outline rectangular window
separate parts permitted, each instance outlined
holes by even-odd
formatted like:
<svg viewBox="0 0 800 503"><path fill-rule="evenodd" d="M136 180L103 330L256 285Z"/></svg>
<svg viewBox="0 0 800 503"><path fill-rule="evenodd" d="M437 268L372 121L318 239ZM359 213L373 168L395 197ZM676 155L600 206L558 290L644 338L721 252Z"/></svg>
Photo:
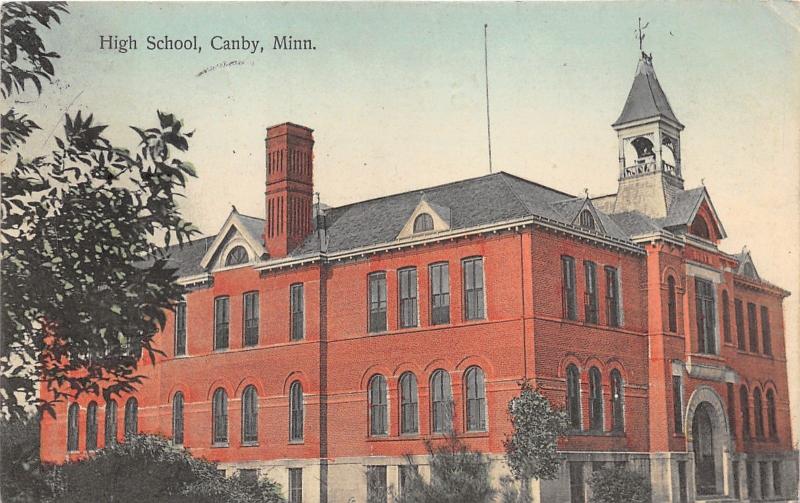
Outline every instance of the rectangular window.
<svg viewBox="0 0 800 503"><path fill-rule="evenodd" d="M773 486L774 496L782 496L782 481L781 466L780 461L773 461L772 464Z"/></svg>
<svg viewBox="0 0 800 503"><path fill-rule="evenodd" d="M399 495L402 496L418 473L418 469L416 465L398 465L399 473Z"/></svg>
<svg viewBox="0 0 800 503"><path fill-rule="evenodd" d="M369 310L368 331L371 333L387 331L387 305L386 282L386 276L384 272L377 272L368 275L369 301Z"/></svg>
<svg viewBox="0 0 800 503"><path fill-rule="evenodd" d="M756 480L754 470L754 464L751 462L746 462L746 475L748 492L747 496L751 499L757 499L756 490Z"/></svg>
<svg viewBox="0 0 800 503"><path fill-rule="evenodd" d="M186 354L187 333L186 324L186 310L187 306L185 300L176 304L175 315L175 351L174 349L175 356L181 356Z"/></svg>
<svg viewBox="0 0 800 503"><path fill-rule="evenodd" d="M768 495L768 462L759 462L759 476L761 495L762 498L766 498Z"/></svg>
<svg viewBox="0 0 800 503"><path fill-rule="evenodd" d="M302 503L302 468L289 468L289 503Z"/></svg>
<svg viewBox="0 0 800 503"><path fill-rule="evenodd" d="M570 503L585 503L585 492L583 470L583 462L568 462L570 479Z"/></svg>
<svg viewBox="0 0 800 503"><path fill-rule="evenodd" d="M254 483L258 481L258 469L239 469L238 472L241 479L249 482Z"/></svg>
<svg viewBox="0 0 800 503"><path fill-rule="evenodd" d="M688 503L688 496L686 476L686 461L678 461L678 470L679 492L679 499L680 503Z"/></svg>
<svg viewBox="0 0 800 503"><path fill-rule="evenodd" d="M449 272L449 263L432 264L429 269L430 273L431 295L431 325L450 324L450 295Z"/></svg>
<svg viewBox="0 0 800 503"><path fill-rule="evenodd" d="M612 267L605 267L606 279L606 293L607 321L609 326L618 327L621 325L620 320L619 283L617 269Z"/></svg>
<svg viewBox="0 0 800 503"><path fill-rule="evenodd" d="M585 281L585 320L587 323L598 324L598 294L596 280L596 264L589 261L584 261Z"/></svg>
<svg viewBox="0 0 800 503"><path fill-rule="evenodd" d="M743 310L743 302L739 299L734 299L735 314L735 318L737 337L737 346L739 350L744 351L746 350L745 341L744 315Z"/></svg>
<svg viewBox="0 0 800 503"><path fill-rule="evenodd" d="M574 258L569 256L561 256L562 266L562 288L563 310L563 318L571 320L577 320L577 311L575 263Z"/></svg>
<svg viewBox="0 0 800 503"><path fill-rule="evenodd" d="M400 328L409 328L418 326L418 303L417 272L416 268L406 268L398 271L399 305L400 308L399 317Z"/></svg>
<svg viewBox="0 0 800 503"><path fill-rule="evenodd" d="M481 257L462 260L463 273L464 303L464 318L467 320L476 320L485 318L484 294L484 283L483 260Z"/></svg>
<svg viewBox="0 0 800 503"><path fill-rule="evenodd" d="M225 297L219 297L215 299L215 327L214 348L215 350L229 348L229 297Z"/></svg>
<svg viewBox="0 0 800 503"><path fill-rule="evenodd" d="M291 311L291 340L295 341L304 339L304 291L303 284L293 284L290 289Z"/></svg>
<svg viewBox="0 0 800 503"><path fill-rule="evenodd" d="M757 314L756 305L753 303L747 303L748 313L748 326L749 344L749 348L751 352L758 352L758 347Z"/></svg>
<svg viewBox="0 0 800 503"><path fill-rule="evenodd" d="M682 412L683 414L682 395L682 380L681 376L672 376L673 396L673 410L674 428L676 434L683 434L683 419Z"/></svg>
<svg viewBox="0 0 800 503"><path fill-rule="evenodd" d="M386 503L387 499L387 473L386 466L367 466L367 503Z"/></svg>
<svg viewBox="0 0 800 503"><path fill-rule="evenodd" d="M729 430L732 437L736 438L736 415L735 396L734 383L726 383L727 391L727 409L729 425Z"/></svg>
<svg viewBox="0 0 800 503"><path fill-rule="evenodd" d="M259 328L259 292L250 292L244 294L243 300L244 308L244 321L243 325L244 335L243 346L253 346L258 344Z"/></svg>
<svg viewBox="0 0 800 503"><path fill-rule="evenodd" d="M768 355L772 355L771 340L771 331L769 319L769 314L767 306L761 306L761 313L762 335L762 349L764 354Z"/></svg>
<svg viewBox="0 0 800 503"><path fill-rule="evenodd" d="M737 501L741 498L740 479L740 468L739 461L732 461L733 482L733 486L734 496Z"/></svg>
<svg viewBox="0 0 800 503"><path fill-rule="evenodd" d="M696 278L695 283L697 334L698 340L698 351L701 353L716 354L715 319L716 314L713 288L713 284L709 281L698 278Z"/></svg>
<svg viewBox="0 0 800 503"><path fill-rule="evenodd" d="M732 341L730 321L730 313L729 298L727 292L723 292L722 296L723 326L723 333L724 339L726 343L731 343Z"/></svg>

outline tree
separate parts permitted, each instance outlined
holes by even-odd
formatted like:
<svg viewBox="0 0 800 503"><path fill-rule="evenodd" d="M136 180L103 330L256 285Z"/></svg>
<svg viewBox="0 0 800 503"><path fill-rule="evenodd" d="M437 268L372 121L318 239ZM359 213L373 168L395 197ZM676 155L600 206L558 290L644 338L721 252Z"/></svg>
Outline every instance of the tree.
<svg viewBox="0 0 800 503"><path fill-rule="evenodd" d="M489 474L490 462L482 453L471 450L454 435L450 435L442 446L434 446L431 440L425 440L430 462L430 482L425 481L414 465L411 456L407 455L407 466L411 467L407 472L408 478L401 494L396 499L397 503L482 503L492 501L496 491L491 486Z"/></svg>
<svg viewBox="0 0 800 503"><path fill-rule="evenodd" d="M158 113L160 126L148 129L132 128L140 137L139 149L135 154L114 146L102 134L106 126L93 124L92 116L82 118L80 111L73 117L65 116L64 136L55 139L59 149L26 162L20 156L10 174L2 179L2 282L4 286L2 336L3 401L6 410L20 415L27 403L34 402L47 409L55 399L87 393L108 395L132 391L142 378L135 373L142 350L153 362L156 353L151 340L165 322L165 312L184 295L173 268L168 267L169 249L157 243L162 237L168 246L173 238L183 244L196 230L180 216L176 203L188 177L196 176L192 165L173 156L175 151L187 151L190 134L182 132L182 124L172 114ZM36 395L37 378L42 381L50 398Z"/></svg>
<svg viewBox="0 0 800 503"><path fill-rule="evenodd" d="M539 390L533 388L527 379L520 383L521 393L508 403L508 411L514 432L504 440L507 462L515 478L522 482L523 493L527 493L529 479L549 480L556 478L559 466L557 450L557 439L566 432L568 425L566 415L563 410L555 408Z"/></svg>
<svg viewBox="0 0 800 503"><path fill-rule="evenodd" d="M121 502L166 501L178 503L283 503L279 485L269 479L249 480L238 475L228 478L221 474L214 463L193 457L185 450L173 447L168 440L158 436L136 435L122 443L113 445L101 450L84 460L50 468L51 494L48 501L69 503L90 501Z"/></svg>
<svg viewBox="0 0 800 503"><path fill-rule="evenodd" d="M0 68L3 98L7 99L13 94L24 92L26 83L32 83L40 93L43 80L50 81L54 75L54 68L51 60L60 57L57 53L47 51L37 32L37 26L49 28L51 22L60 23L60 13L67 13L66 2L8 2L3 5L0 35L2 39L2 57L0 61ZM0 152L5 153L17 145L24 142L34 129L39 129L38 125L24 114L20 114L13 107L2 114L2 133L0 137Z"/></svg>
<svg viewBox="0 0 800 503"><path fill-rule="evenodd" d="M591 503L649 503L651 496L651 487L649 481L640 474L619 466L610 466L594 472L589 482L592 492Z"/></svg>

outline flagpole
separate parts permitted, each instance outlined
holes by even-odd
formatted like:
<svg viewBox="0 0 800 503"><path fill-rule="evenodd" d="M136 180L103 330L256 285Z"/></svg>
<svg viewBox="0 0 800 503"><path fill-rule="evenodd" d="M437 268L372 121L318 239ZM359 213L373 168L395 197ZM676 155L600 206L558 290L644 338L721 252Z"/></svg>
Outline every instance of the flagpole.
<svg viewBox="0 0 800 503"><path fill-rule="evenodd" d="M488 24L484 24L484 34L485 78L486 100L487 130L488 150L489 171L490 175L493 172L492 161L491 138L490 117L489 92L488 65L488 36L487 34Z"/></svg>

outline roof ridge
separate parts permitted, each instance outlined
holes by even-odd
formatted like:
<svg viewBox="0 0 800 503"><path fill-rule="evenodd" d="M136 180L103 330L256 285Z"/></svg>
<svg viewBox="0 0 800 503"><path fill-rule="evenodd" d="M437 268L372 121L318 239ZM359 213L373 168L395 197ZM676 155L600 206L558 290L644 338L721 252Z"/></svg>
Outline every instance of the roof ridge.
<svg viewBox="0 0 800 503"><path fill-rule="evenodd" d="M470 178L452 181L437 185L412 189L405 191L392 194L388 194L345 204L340 206L330 207L329 210L337 210L346 208L360 204L403 195L411 194L415 192L426 191L443 188L449 186L485 178L495 177L506 172L500 171L500 172L481 175Z"/></svg>
<svg viewBox="0 0 800 503"><path fill-rule="evenodd" d="M514 197L522 206L528 213L533 214L534 212L519 196L506 178L507 177L501 177L501 179L507 188L512 194ZM506 174L501 171L497 174Z"/></svg>
<svg viewBox="0 0 800 503"><path fill-rule="evenodd" d="M571 198L578 197L570 194L557 189L552 188L537 182L503 171L500 171L496 174L500 175L501 174L524 182L542 188L549 190L553 192L567 196L567 198Z"/></svg>

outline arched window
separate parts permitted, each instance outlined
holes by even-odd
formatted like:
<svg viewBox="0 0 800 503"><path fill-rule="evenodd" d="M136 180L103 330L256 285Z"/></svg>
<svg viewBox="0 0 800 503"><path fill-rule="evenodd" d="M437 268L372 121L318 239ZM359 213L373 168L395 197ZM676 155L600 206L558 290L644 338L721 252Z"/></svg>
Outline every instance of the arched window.
<svg viewBox="0 0 800 503"><path fill-rule="evenodd" d="M704 239L710 239L710 234L708 226L706 221L702 216L697 216L694 221L691 225L690 229L690 233L696 236L700 237Z"/></svg>
<svg viewBox="0 0 800 503"><path fill-rule="evenodd" d="M746 387L743 384L740 388L740 409L742 420L742 430L743 438L748 439L750 436L750 424L749 401L749 395Z"/></svg>
<svg viewBox="0 0 800 503"><path fill-rule="evenodd" d="M602 386L601 375L599 369L596 367L592 367L589 372L590 402L590 430L601 431L603 430L603 409Z"/></svg>
<svg viewBox="0 0 800 503"><path fill-rule="evenodd" d="M86 447L87 451L97 450L97 433L98 435L97 426L98 426L97 419L97 403L93 401L87 406L86 425Z"/></svg>
<svg viewBox="0 0 800 503"><path fill-rule="evenodd" d="M243 246L235 246L228 254L225 261L225 266L231 266L243 264L247 263L249 261L249 257L247 252Z"/></svg>
<svg viewBox="0 0 800 503"><path fill-rule="evenodd" d="M567 411L570 427L575 430L581 430L581 415L580 392L580 384L579 369L572 364L567 367Z"/></svg>
<svg viewBox="0 0 800 503"><path fill-rule="evenodd" d="M580 226L592 230L594 230L596 226L594 217L589 210L584 210L580 212L579 218Z"/></svg>
<svg viewBox="0 0 800 503"><path fill-rule="evenodd" d="M369 405L370 431L370 435L386 435L388 431L387 391L386 379L381 375L376 375L371 378L369 385L368 399Z"/></svg>
<svg viewBox="0 0 800 503"><path fill-rule="evenodd" d="M613 369L610 375L611 379L611 399L612 421L612 431L619 432L624 431L624 404L623 381L621 374L618 369Z"/></svg>
<svg viewBox="0 0 800 503"><path fill-rule="evenodd" d="M173 438L173 445L182 445L184 442L184 395L180 392L176 392L173 398L172 418Z"/></svg>
<svg viewBox="0 0 800 503"><path fill-rule="evenodd" d="M415 218L413 226L413 232L416 233L424 232L433 230L433 220L430 214L426 213L421 213Z"/></svg>
<svg viewBox="0 0 800 503"><path fill-rule="evenodd" d="M727 290L722 290L722 310L723 336L725 342L732 342L731 328L730 319L730 307L729 296Z"/></svg>
<svg viewBox="0 0 800 503"><path fill-rule="evenodd" d="M302 384L298 381L294 381L290 387L290 441L303 441L303 420L304 409Z"/></svg>
<svg viewBox="0 0 800 503"><path fill-rule="evenodd" d="M73 403L68 407L67 428L67 452L73 452L78 451L79 445L79 406L77 403Z"/></svg>
<svg viewBox="0 0 800 503"><path fill-rule="evenodd" d="M416 378L414 374L410 372L405 372L400 379L400 400L401 404L400 425L400 432L404 434L413 433L418 433L418 387Z"/></svg>
<svg viewBox="0 0 800 503"><path fill-rule="evenodd" d="M481 368L477 367L471 367L465 372L466 392L466 427L467 431L486 431L486 403L485 380L484 374Z"/></svg>
<svg viewBox="0 0 800 503"><path fill-rule="evenodd" d="M242 442L258 442L258 396L255 386L251 385L245 388L242 395Z"/></svg>
<svg viewBox="0 0 800 503"><path fill-rule="evenodd" d="M138 434L138 401L133 396L127 400L125 407L124 432L125 439L128 440L134 435Z"/></svg>
<svg viewBox="0 0 800 503"><path fill-rule="evenodd" d="M775 395L773 390L769 389L766 393L767 409L767 416L768 430L770 438L777 438L776 406L775 401Z"/></svg>
<svg viewBox="0 0 800 503"><path fill-rule="evenodd" d="M669 276L667 279L668 294L667 292L668 312L668 327L669 331L674 333L677 332L677 294L674 276Z"/></svg>
<svg viewBox="0 0 800 503"><path fill-rule="evenodd" d="M212 431L213 437L212 439L214 444L227 443L228 439L228 422L227 395L224 389L219 388L214 392L212 406L212 414L213 418Z"/></svg>
<svg viewBox="0 0 800 503"><path fill-rule="evenodd" d="M762 395L760 388L756 388L753 394L753 404L754 414L755 430L755 434L757 438L764 438L763 410Z"/></svg>
<svg viewBox="0 0 800 503"><path fill-rule="evenodd" d="M104 437L105 446L109 446L115 444L117 440L117 403L112 399L106 400L105 415L105 424Z"/></svg>
<svg viewBox="0 0 800 503"><path fill-rule="evenodd" d="M450 376L446 371L440 369L435 371L431 378L431 414L432 426L431 428L433 433L444 433L452 431L452 396Z"/></svg>

